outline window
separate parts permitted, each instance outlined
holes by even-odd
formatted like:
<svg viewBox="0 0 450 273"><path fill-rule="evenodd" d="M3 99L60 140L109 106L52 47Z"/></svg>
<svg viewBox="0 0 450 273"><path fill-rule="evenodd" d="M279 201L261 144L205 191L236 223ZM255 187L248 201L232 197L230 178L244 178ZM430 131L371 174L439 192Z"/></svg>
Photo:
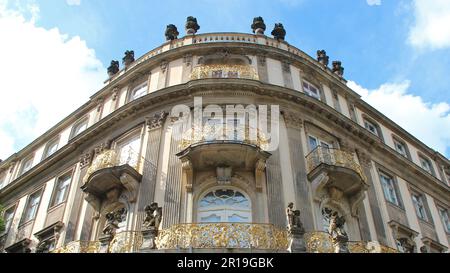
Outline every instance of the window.
<svg viewBox="0 0 450 273"><path fill-rule="evenodd" d="M33 165L34 156L31 156L23 160L19 173L19 176L22 175L31 169Z"/></svg>
<svg viewBox="0 0 450 273"><path fill-rule="evenodd" d="M428 172L429 173L433 175L434 175L433 169L431 164L430 160L424 157L419 155L419 160L422 168Z"/></svg>
<svg viewBox="0 0 450 273"><path fill-rule="evenodd" d="M9 208L11 209L6 210L3 216L5 228L4 230L7 234L12 224L15 210L15 207Z"/></svg>
<svg viewBox="0 0 450 273"><path fill-rule="evenodd" d="M305 93L309 96L313 97L319 100L321 99L320 94L320 92L316 87L309 83L305 81L303 81L303 89Z"/></svg>
<svg viewBox="0 0 450 273"><path fill-rule="evenodd" d="M51 207L56 206L66 201L71 181L71 176L72 175L69 174L59 177L56 183L54 195L53 199L51 203Z"/></svg>
<svg viewBox="0 0 450 273"><path fill-rule="evenodd" d="M448 213L448 209L438 208L441 219L444 226L445 231L450 234L450 223Z"/></svg>
<svg viewBox="0 0 450 273"><path fill-rule="evenodd" d="M136 100L137 99L146 95L148 91L148 88L147 83L145 83L133 89L132 93L131 91L131 96L130 101Z"/></svg>
<svg viewBox="0 0 450 273"><path fill-rule="evenodd" d="M24 216L22 223L25 223L34 219L35 219L39 205L41 197L41 191L37 191L39 192L36 192L29 197Z"/></svg>
<svg viewBox="0 0 450 273"><path fill-rule="evenodd" d="M398 206L400 206L400 204L397 193L394 181L392 177L386 174L382 173L380 173L380 178L385 197L389 202L394 204Z"/></svg>
<svg viewBox="0 0 450 273"><path fill-rule="evenodd" d="M70 139L71 139L77 136L87 129L88 125L88 119L86 118L76 123L73 128L72 131Z"/></svg>
<svg viewBox="0 0 450 273"><path fill-rule="evenodd" d="M46 147L44 153L43 160L49 157L55 153L58 149L59 142L59 138L58 138L49 142Z"/></svg>
<svg viewBox="0 0 450 273"><path fill-rule="evenodd" d="M423 195L415 193L413 193L412 196L413 203L416 211L417 216L422 220L426 221L428 220L426 210L423 199Z"/></svg>
<svg viewBox="0 0 450 273"><path fill-rule="evenodd" d="M141 144L141 140L139 135L138 135L131 137L123 141L118 144L119 160L119 164L122 165L128 164L132 167L136 168L139 162L139 157Z"/></svg>
<svg viewBox="0 0 450 273"><path fill-rule="evenodd" d="M395 138L393 140L395 147L396 151L403 156L407 158L409 158L408 156L407 147L405 143Z"/></svg>
<svg viewBox="0 0 450 273"><path fill-rule="evenodd" d="M200 199L198 206L198 222L204 223L213 222L232 222L249 223L252 221L251 210L251 204L249 198L238 190L227 188L220 188L210 192Z"/></svg>
<svg viewBox="0 0 450 273"><path fill-rule="evenodd" d="M332 145L314 136L311 136L311 135L307 138L309 139L309 143L311 151L315 150L318 146L321 146L323 148L328 148L326 149L332 148Z"/></svg>
<svg viewBox="0 0 450 273"><path fill-rule="evenodd" d="M379 136L378 129L378 127L373 123L367 120L364 120L364 127L373 134L377 136Z"/></svg>

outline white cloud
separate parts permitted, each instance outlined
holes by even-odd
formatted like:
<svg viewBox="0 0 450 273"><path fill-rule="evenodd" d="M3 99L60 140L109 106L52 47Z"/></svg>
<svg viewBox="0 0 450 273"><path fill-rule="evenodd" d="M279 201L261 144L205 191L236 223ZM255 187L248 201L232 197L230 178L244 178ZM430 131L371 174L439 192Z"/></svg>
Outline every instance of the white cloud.
<svg viewBox="0 0 450 273"><path fill-rule="evenodd" d="M371 6L380 6L382 4L381 0L366 0L367 4Z"/></svg>
<svg viewBox="0 0 450 273"><path fill-rule="evenodd" d="M445 155L447 150L450 146L450 105L444 102L435 104L425 103L421 97L406 93L410 86L410 81L406 81L398 83L388 83L381 85L378 89L372 90L365 89L353 81L349 81L348 86L362 96L362 99L384 114L427 145Z"/></svg>
<svg viewBox="0 0 450 273"><path fill-rule="evenodd" d="M73 6L77 6L81 5L81 0L66 0L66 3L69 5Z"/></svg>
<svg viewBox="0 0 450 273"><path fill-rule="evenodd" d="M450 0L414 0L413 4L415 16L415 22L410 31L408 41L411 45L420 49L438 49L450 47Z"/></svg>
<svg viewBox="0 0 450 273"><path fill-rule="evenodd" d="M32 9L27 6L31 19L27 19L21 9L12 10L7 8L6 1L0 0L0 36L3 40L0 44L0 52L2 52L2 64L0 68L1 81L0 98L0 158L5 159L20 147L29 143L68 115L88 100L89 96L101 88L103 81L106 77L106 71L101 62L96 58L94 50L90 49L80 37L70 37L61 33L57 28L47 29L39 27L35 24L35 20L39 14L39 8L34 5Z"/></svg>

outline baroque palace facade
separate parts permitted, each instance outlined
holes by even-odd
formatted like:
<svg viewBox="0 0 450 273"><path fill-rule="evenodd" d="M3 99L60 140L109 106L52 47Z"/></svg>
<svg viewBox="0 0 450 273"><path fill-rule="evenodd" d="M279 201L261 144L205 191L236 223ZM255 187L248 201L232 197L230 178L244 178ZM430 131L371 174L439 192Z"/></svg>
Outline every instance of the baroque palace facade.
<svg viewBox="0 0 450 273"><path fill-rule="evenodd" d="M22 150L0 163L0 196L6 228L0 238L0 251L10 253L48 252L59 253L175 252L418 252L438 253L448 251L450 235L448 211L450 206L450 161L425 145L361 99L359 95L347 87L341 62L335 60L330 67L325 50L319 50L315 59L285 41L286 31L281 24L276 24L271 37L265 36L266 25L261 17L254 18L253 34L229 33L198 34L199 26L195 18L189 17L186 23L186 36L181 39L175 25L166 26L166 43L135 60L133 51L126 51L121 70L118 61L112 61L104 87L92 96L88 102ZM272 125L270 133L252 127L251 117L264 115L266 108ZM200 110L200 128L182 126L191 113L195 118ZM222 120L219 111L210 111L211 104L227 113ZM185 110L179 115L172 115L177 107ZM223 134L217 134L217 128L226 128ZM204 106L195 107L200 100Z"/></svg>

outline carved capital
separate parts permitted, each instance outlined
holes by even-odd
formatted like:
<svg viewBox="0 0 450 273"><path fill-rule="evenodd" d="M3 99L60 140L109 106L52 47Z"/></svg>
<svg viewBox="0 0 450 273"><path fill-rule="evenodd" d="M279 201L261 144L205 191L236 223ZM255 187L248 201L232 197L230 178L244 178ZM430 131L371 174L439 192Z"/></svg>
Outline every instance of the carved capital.
<svg viewBox="0 0 450 273"><path fill-rule="evenodd" d="M257 58L258 64L262 66L266 66L266 56L264 55L258 55Z"/></svg>
<svg viewBox="0 0 450 273"><path fill-rule="evenodd" d="M285 121L287 127L302 129L304 124L303 119L299 116L301 115L296 113L290 112L284 112L283 114Z"/></svg>
<svg viewBox="0 0 450 273"><path fill-rule="evenodd" d="M120 89L119 87L114 87L112 94L112 101L116 101L117 100Z"/></svg>
<svg viewBox="0 0 450 273"><path fill-rule="evenodd" d="M146 125L148 128L148 130L158 129L162 127L168 115L168 113L164 111L152 115L154 116L146 119Z"/></svg>
<svg viewBox="0 0 450 273"><path fill-rule="evenodd" d="M358 159L362 167L370 168L372 159L369 153L361 150L360 149L356 149L356 154L357 152Z"/></svg>
<svg viewBox="0 0 450 273"><path fill-rule="evenodd" d="M168 66L169 63L166 61L162 61L160 65L161 71L162 69L163 74L166 73Z"/></svg>
<svg viewBox="0 0 450 273"><path fill-rule="evenodd" d="M290 73L291 71L290 62L286 60L282 61L282 68L283 72Z"/></svg>
<svg viewBox="0 0 450 273"><path fill-rule="evenodd" d="M80 168L82 169L87 167L90 166L91 163L93 158L93 151L86 153L81 156L80 159Z"/></svg>

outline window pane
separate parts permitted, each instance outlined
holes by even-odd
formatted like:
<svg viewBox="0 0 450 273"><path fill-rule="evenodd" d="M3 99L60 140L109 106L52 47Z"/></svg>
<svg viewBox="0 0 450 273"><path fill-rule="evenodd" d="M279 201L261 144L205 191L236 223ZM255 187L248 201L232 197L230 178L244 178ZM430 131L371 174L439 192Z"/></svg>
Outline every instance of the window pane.
<svg viewBox="0 0 450 273"><path fill-rule="evenodd" d="M64 176L66 177L61 177L58 181L58 183L56 189L55 198L53 204L53 205L57 205L60 204L65 201L66 195L67 194L69 185L71 181L71 176Z"/></svg>
<svg viewBox="0 0 450 273"><path fill-rule="evenodd" d="M200 222L251 222L251 208L250 201L243 193L230 189L219 189L209 193L199 201L198 218Z"/></svg>
<svg viewBox="0 0 450 273"><path fill-rule="evenodd" d="M46 158L50 157L53 154L57 151L58 147L58 141L53 141L55 142L50 143L47 149L47 151L45 157Z"/></svg>
<svg viewBox="0 0 450 273"><path fill-rule="evenodd" d="M318 145L317 142L316 138L309 136L309 140L311 151L317 148Z"/></svg>
<svg viewBox="0 0 450 273"><path fill-rule="evenodd" d="M132 96L132 100L138 99L139 98L147 94L147 85L144 85L139 87L134 90Z"/></svg>
<svg viewBox="0 0 450 273"><path fill-rule="evenodd" d="M30 196L29 202L27 208L25 215L25 222L26 222L35 218L39 204L40 200L40 192L39 192Z"/></svg>
<svg viewBox="0 0 450 273"><path fill-rule="evenodd" d="M141 140L139 136L137 136L121 144L119 154L120 152L119 160L120 165L123 165L128 164L132 167L136 167L138 162L141 142Z"/></svg>
<svg viewBox="0 0 450 273"><path fill-rule="evenodd" d="M74 137L75 137L80 134L87 129L87 121L84 121L76 125L75 126L75 127L72 139Z"/></svg>
<svg viewBox="0 0 450 273"><path fill-rule="evenodd" d="M5 230L7 233L12 223L14 214L14 208L7 210L4 215Z"/></svg>

